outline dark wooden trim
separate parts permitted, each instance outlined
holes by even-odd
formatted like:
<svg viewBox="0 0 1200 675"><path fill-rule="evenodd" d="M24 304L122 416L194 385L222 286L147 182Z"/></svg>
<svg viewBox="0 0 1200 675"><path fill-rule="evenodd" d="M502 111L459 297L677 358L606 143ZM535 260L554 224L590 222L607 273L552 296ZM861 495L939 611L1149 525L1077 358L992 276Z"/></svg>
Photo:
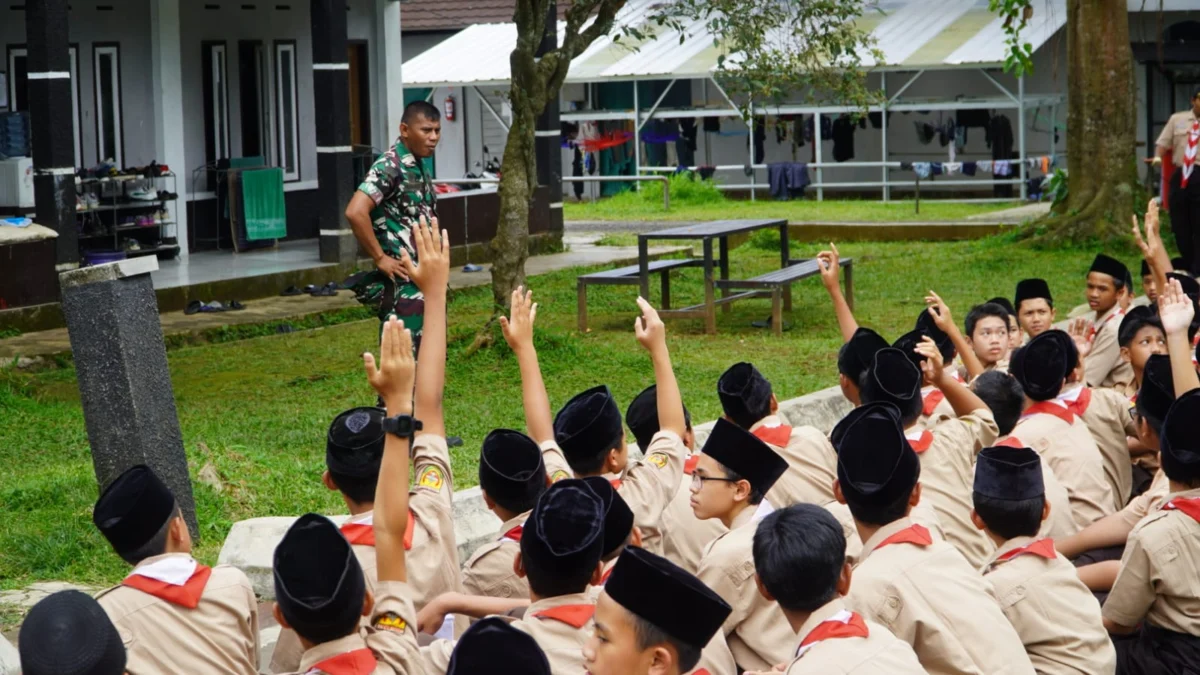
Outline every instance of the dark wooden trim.
<svg viewBox="0 0 1200 675"><path fill-rule="evenodd" d="M285 182L297 182L303 179L299 132L299 108L298 85L299 81L298 68L299 52L296 39L280 39L272 42L272 72L274 79L274 92L276 127L276 165L283 168L285 173ZM293 120L297 130L295 141L295 164L296 174L295 178L288 179L283 145L284 137L282 126L285 118L281 113L280 69L278 54L278 48L282 45L290 45L292 49L291 55ZM292 132L290 128L285 131L290 136Z"/></svg>
<svg viewBox="0 0 1200 675"><path fill-rule="evenodd" d="M121 49L120 42L92 42L93 52L92 68L94 104L94 117L96 121L96 140L97 164L106 160L102 155L101 143L102 131L99 124L99 117L98 112L101 108L99 97L100 86L96 74L99 50L103 48L116 48L116 86L117 107L120 113L120 119L117 131L119 136L118 143L120 147L121 164L125 163L125 150L123 125L125 120L123 108L124 100L121 73Z"/></svg>

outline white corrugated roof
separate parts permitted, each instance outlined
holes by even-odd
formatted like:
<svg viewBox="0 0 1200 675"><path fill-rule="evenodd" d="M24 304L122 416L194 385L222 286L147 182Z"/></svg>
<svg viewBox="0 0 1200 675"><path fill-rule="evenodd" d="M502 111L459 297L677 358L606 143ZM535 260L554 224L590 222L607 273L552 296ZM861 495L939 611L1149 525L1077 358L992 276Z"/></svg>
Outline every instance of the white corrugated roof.
<svg viewBox="0 0 1200 675"><path fill-rule="evenodd" d="M1007 52L1001 21L987 10L987 0L882 0L879 11L870 12L858 21L863 30L870 30L884 58L879 64L869 57L863 61L870 67L938 69L968 65L988 66L1003 63ZM645 25L646 18L662 0L630 0L617 17L618 25L638 26L655 35L635 49L625 40L599 39L573 61L567 82L592 82L620 79L693 78L708 76L715 69L720 52L702 20L688 26L683 41L677 31ZM466 28L403 65L403 78L406 85L429 86L504 84L509 80L509 55L516 41L516 24L479 24ZM1037 49L1065 24L1065 0L1033 0L1034 14L1021 38ZM1181 0L1145 0L1149 4L1172 4Z"/></svg>

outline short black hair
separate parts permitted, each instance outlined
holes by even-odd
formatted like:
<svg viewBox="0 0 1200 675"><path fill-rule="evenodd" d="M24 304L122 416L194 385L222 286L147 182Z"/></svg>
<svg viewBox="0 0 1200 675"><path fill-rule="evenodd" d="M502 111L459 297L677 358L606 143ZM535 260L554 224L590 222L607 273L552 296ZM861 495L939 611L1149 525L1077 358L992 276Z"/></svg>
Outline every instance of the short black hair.
<svg viewBox="0 0 1200 675"><path fill-rule="evenodd" d="M761 503L765 497L765 493L751 484L751 491L748 498L749 505L757 505ZM725 472L728 479L733 482L741 481L746 479L736 472L730 469L723 464L717 462Z"/></svg>
<svg viewBox="0 0 1200 675"><path fill-rule="evenodd" d="M615 450L619 452L625 445L625 437L623 432L616 444L591 456L585 457L578 455L573 455L568 458L568 464L575 473L580 476L599 474L602 470L609 453Z"/></svg>
<svg viewBox="0 0 1200 675"><path fill-rule="evenodd" d="M680 673L686 673L695 668L701 657L701 649L684 643L672 637L653 624L638 615L627 611L628 615L632 621L637 643L638 649L642 651L658 645L666 643L674 648L679 657L679 669Z"/></svg>
<svg viewBox="0 0 1200 675"><path fill-rule="evenodd" d="M898 497L894 502L884 505L863 505L847 499L847 505L854 519L861 522L876 526L883 526L905 517L909 509L909 500L911 496L912 490L916 488L917 482L914 482L913 488Z"/></svg>
<svg viewBox="0 0 1200 675"><path fill-rule="evenodd" d="M994 304L1003 307L1010 316L1016 318L1016 312L1011 301L1006 298L998 296L987 301L987 304Z"/></svg>
<svg viewBox="0 0 1200 675"><path fill-rule="evenodd" d="M374 503L376 487L378 480L378 471L374 476L364 477L350 476L329 470L331 480L342 494L357 504L367 504Z"/></svg>
<svg viewBox="0 0 1200 675"><path fill-rule="evenodd" d="M424 100L418 100L410 103L405 106L402 118L402 123L411 125L416 123L420 117L432 121L439 121L441 116L439 110L435 106Z"/></svg>
<svg viewBox="0 0 1200 675"><path fill-rule="evenodd" d="M997 499L983 495L977 491L973 491L974 509L990 531L1006 540L1021 536L1036 536L1040 530L1045 502L1045 495L1029 499L1013 501Z"/></svg>
<svg viewBox="0 0 1200 675"><path fill-rule="evenodd" d="M836 587L846 560L846 540L841 526L829 511L817 505L800 503L771 513L759 523L753 538L753 558L756 571L763 584L783 609L795 612L812 612L837 597Z"/></svg>
<svg viewBox="0 0 1200 675"><path fill-rule="evenodd" d="M558 561L543 561L536 556L522 555L522 562L531 591L543 598L557 597L585 592L600 561L597 559L593 565L580 567L573 570L565 567Z"/></svg>
<svg viewBox="0 0 1200 675"><path fill-rule="evenodd" d="M921 395L913 396L906 400L890 395L880 386L873 384L869 370L864 376L860 388L862 403L886 402L895 405L901 412L901 424L906 428L915 423L923 413L924 404Z"/></svg>
<svg viewBox="0 0 1200 675"><path fill-rule="evenodd" d="M1009 313L1003 306L991 302L987 302L972 307L968 312L966 316L965 323L966 332L968 337L973 337L974 330L978 322L982 319L988 317L994 317L1003 320L1007 330Z"/></svg>
<svg viewBox="0 0 1200 675"><path fill-rule="evenodd" d="M1037 296L1033 296L1022 299L1020 302L1016 303L1015 309L1018 314L1018 319L1021 306L1024 302L1039 299L1041 299L1045 301L1050 309L1054 309L1054 302L1052 298Z"/></svg>
<svg viewBox="0 0 1200 675"><path fill-rule="evenodd" d="M1150 428L1154 431L1155 435L1161 438L1165 418L1159 418L1148 410L1143 397L1139 396L1135 404L1135 408L1137 415L1146 421Z"/></svg>
<svg viewBox="0 0 1200 675"><path fill-rule="evenodd" d="M169 529L174 520L182 516L180 508L176 504L173 514L162 526L151 539L136 549L124 552L118 551L123 560L135 566L148 558L160 555L166 552Z"/></svg>
<svg viewBox="0 0 1200 675"><path fill-rule="evenodd" d="M980 374L971 384L972 391L992 410L1000 435L1005 436L1011 433L1019 420L1023 410L1025 394L1021 385L1011 374L993 369Z"/></svg>
<svg viewBox="0 0 1200 675"><path fill-rule="evenodd" d="M1150 327L1158 328L1165 336L1160 317L1156 314L1149 316L1134 316L1133 318L1121 321L1118 333L1118 345L1121 347L1128 347L1133 341L1136 336L1143 328Z"/></svg>

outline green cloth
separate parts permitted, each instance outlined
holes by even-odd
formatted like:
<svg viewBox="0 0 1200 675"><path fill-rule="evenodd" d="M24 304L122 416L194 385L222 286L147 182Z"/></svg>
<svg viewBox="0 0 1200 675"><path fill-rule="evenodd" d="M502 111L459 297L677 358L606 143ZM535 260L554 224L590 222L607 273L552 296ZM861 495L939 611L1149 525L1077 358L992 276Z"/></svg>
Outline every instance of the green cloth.
<svg viewBox="0 0 1200 675"><path fill-rule="evenodd" d="M283 186L283 170L279 168L262 169L241 171L242 209L245 223L246 239L250 241L285 238L287 234L287 222Z"/></svg>

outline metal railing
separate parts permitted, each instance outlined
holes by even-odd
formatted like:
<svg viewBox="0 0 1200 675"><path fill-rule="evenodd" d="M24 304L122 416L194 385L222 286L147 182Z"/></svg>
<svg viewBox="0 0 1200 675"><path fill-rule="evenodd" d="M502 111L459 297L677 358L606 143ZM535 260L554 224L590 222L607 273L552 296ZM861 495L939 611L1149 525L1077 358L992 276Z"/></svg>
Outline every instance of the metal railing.
<svg viewBox="0 0 1200 675"><path fill-rule="evenodd" d="M663 185L663 202L664 210L669 210L670 206L669 187L669 178L665 176L586 176L582 177L570 176L561 177L562 183L605 182L657 182ZM493 178L463 178L461 179L437 179L430 181L435 184L498 184L501 180Z"/></svg>

